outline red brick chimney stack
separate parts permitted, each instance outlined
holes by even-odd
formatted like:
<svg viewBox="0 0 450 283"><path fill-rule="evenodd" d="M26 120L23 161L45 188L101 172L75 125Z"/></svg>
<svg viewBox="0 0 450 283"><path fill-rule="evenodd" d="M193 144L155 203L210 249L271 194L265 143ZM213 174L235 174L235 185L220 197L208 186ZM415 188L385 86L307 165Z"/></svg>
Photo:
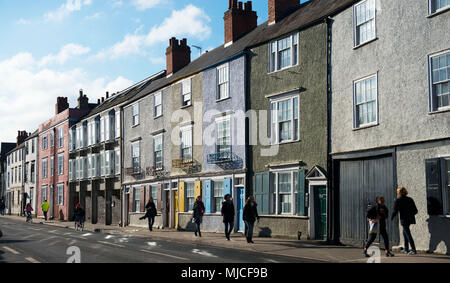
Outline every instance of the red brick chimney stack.
<svg viewBox="0 0 450 283"><path fill-rule="evenodd" d="M169 46L166 51L167 75L170 75L178 71L189 64L191 61L191 50L187 43L187 39L185 38L179 41L174 37L169 40Z"/></svg>
<svg viewBox="0 0 450 283"><path fill-rule="evenodd" d="M256 12L252 10L252 1L246 2L243 8L243 2L236 0L229 0L229 6L227 10L224 15L225 37L225 45L229 45L257 27L257 21L258 17Z"/></svg>
<svg viewBox="0 0 450 283"><path fill-rule="evenodd" d="M269 21L268 19L269 25L273 24L281 20L291 8L295 7L299 5L299 0L268 0Z"/></svg>
<svg viewBox="0 0 450 283"><path fill-rule="evenodd" d="M25 131L18 131L17 142L17 146L18 146L24 142L28 137L29 136L27 132Z"/></svg>
<svg viewBox="0 0 450 283"><path fill-rule="evenodd" d="M69 108L68 98L66 97L58 97L55 109L56 115L64 111Z"/></svg>

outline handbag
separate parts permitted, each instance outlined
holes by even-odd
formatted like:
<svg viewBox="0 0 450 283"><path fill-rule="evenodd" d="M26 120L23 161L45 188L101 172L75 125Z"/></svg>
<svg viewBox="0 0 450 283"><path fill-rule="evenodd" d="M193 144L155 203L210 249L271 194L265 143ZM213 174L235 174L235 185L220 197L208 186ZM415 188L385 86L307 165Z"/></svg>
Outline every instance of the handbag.
<svg viewBox="0 0 450 283"><path fill-rule="evenodd" d="M369 222L370 226L369 230L369 234L378 234L379 232L379 222L376 220L370 220Z"/></svg>

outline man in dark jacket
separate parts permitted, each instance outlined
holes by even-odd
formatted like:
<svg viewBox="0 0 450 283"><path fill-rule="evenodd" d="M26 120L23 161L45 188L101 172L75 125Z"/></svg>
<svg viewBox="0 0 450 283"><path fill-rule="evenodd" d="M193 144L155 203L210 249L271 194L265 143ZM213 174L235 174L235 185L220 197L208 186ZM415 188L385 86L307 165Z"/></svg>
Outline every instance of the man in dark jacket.
<svg viewBox="0 0 450 283"><path fill-rule="evenodd" d="M247 200L243 210L243 219L245 223L246 227L245 236L246 234L247 242L250 243L254 243L252 240L253 234L254 224L257 218L258 222L260 218L257 211L257 205L255 201L253 196L250 196Z"/></svg>
<svg viewBox="0 0 450 283"><path fill-rule="evenodd" d="M229 242L230 240L230 236L232 231L234 227L235 210L233 202L230 194L227 194L224 198L226 199L225 200L222 205L221 213L223 217L223 222L225 226L225 232L226 238Z"/></svg>
<svg viewBox="0 0 450 283"><path fill-rule="evenodd" d="M193 210L193 217L195 224L196 227L195 236L197 236L201 237L200 224L201 226L203 216L205 211L205 207L202 201L202 200L201 196L198 196L196 202L194 203Z"/></svg>
<svg viewBox="0 0 450 283"><path fill-rule="evenodd" d="M157 214L157 210L155 205L154 200L151 196L146 206L146 214L142 217L139 219L142 220L146 218L148 219L149 229L149 231L152 231L152 226L153 228L155 218Z"/></svg>
<svg viewBox="0 0 450 283"><path fill-rule="evenodd" d="M3 199L4 198L0 199L0 214L3 215L5 214L5 203Z"/></svg>
<svg viewBox="0 0 450 283"><path fill-rule="evenodd" d="M418 212L417 208L413 199L407 196L409 192L403 187L399 187L397 191L398 198L395 202L394 207L394 211L391 218L393 220L399 212L400 215L401 224L403 228L403 232L404 240L405 244L403 252L412 255L416 254L416 249L415 245L410 229L410 225L416 224L415 216ZM409 251L409 245L411 245L411 251Z"/></svg>

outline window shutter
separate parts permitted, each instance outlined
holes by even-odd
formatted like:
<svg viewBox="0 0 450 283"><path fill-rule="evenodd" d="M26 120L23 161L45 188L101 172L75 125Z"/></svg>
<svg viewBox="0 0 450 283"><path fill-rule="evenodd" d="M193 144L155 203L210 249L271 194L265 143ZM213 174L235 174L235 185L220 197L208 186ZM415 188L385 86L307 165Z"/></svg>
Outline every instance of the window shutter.
<svg viewBox="0 0 450 283"><path fill-rule="evenodd" d="M160 184L158 185L157 200L157 208L158 212L161 212L162 206L162 184Z"/></svg>
<svg viewBox="0 0 450 283"><path fill-rule="evenodd" d="M134 189L132 186L129 190L129 195L128 193L129 199L129 204L128 211L130 212L134 212L135 208L134 210Z"/></svg>
<svg viewBox="0 0 450 283"><path fill-rule="evenodd" d="M210 180L206 180L205 182L204 193L205 211L205 213L211 213L211 201L212 203L211 197L212 181Z"/></svg>
<svg viewBox="0 0 450 283"><path fill-rule="evenodd" d="M259 213L267 215L270 214L270 175L269 171L264 173L259 173L255 174L255 183L254 194L255 200L258 205Z"/></svg>
<svg viewBox="0 0 450 283"><path fill-rule="evenodd" d="M185 212L185 182L180 182L179 184L178 201L179 208L179 212Z"/></svg>
<svg viewBox="0 0 450 283"><path fill-rule="evenodd" d="M297 197L297 215L302 216L306 216L305 200L306 188L305 190L306 184L305 178L306 172L306 170L302 169L300 169L298 173Z"/></svg>
<svg viewBox="0 0 450 283"><path fill-rule="evenodd" d="M201 185L201 181L196 181L195 184L195 190L194 195L195 199L194 201L196 200L198 196L202 196L201 187L202 187Z"/></svg>
<svg viewBox="0 0 450 283"><path fill-rule="evenodd" d="M230 178L226 179L225 178L224 183L223 196L227 195L228 194L232 195L232 179Z"/></svg>
<svg viewBox="0 0 450 283"><path fill-rule="evenodd" d="M427 201L427 209L429 215L443 215L443 207L441 173L441 159L430 159L425 161L426 163L426 179Z"/></svg>

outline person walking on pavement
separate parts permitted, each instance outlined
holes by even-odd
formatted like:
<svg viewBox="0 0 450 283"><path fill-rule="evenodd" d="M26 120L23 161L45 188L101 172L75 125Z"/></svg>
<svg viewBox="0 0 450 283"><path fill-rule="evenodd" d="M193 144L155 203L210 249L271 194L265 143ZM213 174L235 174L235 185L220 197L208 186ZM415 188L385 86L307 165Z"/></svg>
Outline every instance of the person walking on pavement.
<svg viewBox="0 0 450 283"><path fill-rule="evenodd" d="M224 198L225 200L222 205L221 213L223 217L223 221L225 228L225 235L227 240L230 241L230 237L231 233L233 230L234 226L235 210L233 202L230 194L226 194Z"/></svg>
<svg viewBox="0 0 450 283"><path fill-rule="evenodd" d="M154 224L155 218L157 214L157 211L156 206L152 197L150 197L149 201L146 206L146 213L142 218L141 216L140 220L148 219L149 231L153 231L152 229Z"/></svg>
<svg viewBox="0 0 450 283"><path fill-rule="evenodd" d="M399 212L400 216L401 224L403 229L404 243L404 248L402 252L410 255L414 255L417 253L414 241L410 229L410 225L416 224L415 216L418 212L418 210L413 199L408 196L408 191L403 187L399 187L397 191L398 198L395 202L394 207L394 211L391 218L393 220ZM409 250L409 246L411 246L411 250Z"/></svg>
<svg viewBox="0 0 450 283"><path fill-rule="evenodd" d="M46 201L48 200L44 200L44 201L41 206L44 216L45 221L47 221L47 215L49 210L50 204Z"/></svg>
<svg viewBox="0 0 450 283"><path fill-rule="evenodd" d="M80 227L84 227L85 215L85 211L82 206L81 203L77 203L74 213L74 219L75 223L79 223Z"/></svg>
<svg viewBox="0 0 450 283"><path fill-rule="evenodd" d="M247 240L248 243L254 243L252 239L253 238L253 234L254 224L257 219L259 223L260 218L257 211L257 204L255 201L253 196L250 196L247 200L243 210L243 219L245 223L245 233Z"/></svg>
<svg viewBox="0 0 450 283"><path fill-rule="evenodd" d="M193 211L193 220L195 224L196 228L195 232L195 236L203 237L201 236L200 225L201 225L203 216L205 211L205 207L202 201L202 200L201 196L198 196L195 203L194 202Z"/></svg>
<svg viewBox="0 0 450 283"><path fill-rule="evenodd" d="M1 199L0 200L0 214L4 216L5 214L5 207L6 209L5 203L3 198Z"/></svg>
<svg viewBox="0 0 450 283"><path fill-rule="evenodd" d="M383 237L385 246L386 254L387 257L392 257L395 255L391 251L389 247L389 240L386 228L386 220L389 216L389 212L387 207L385 205L385 201L384 197L376 197L375 201L376 205L371 208L368 212L367 216L371 225L371 228L374 228L374 226L378 226L377 228L371 229L370 233L370 237L364 249L364 254L367 258L371 256L366 252L375 240L377 236L378 232Z"/></svg>

